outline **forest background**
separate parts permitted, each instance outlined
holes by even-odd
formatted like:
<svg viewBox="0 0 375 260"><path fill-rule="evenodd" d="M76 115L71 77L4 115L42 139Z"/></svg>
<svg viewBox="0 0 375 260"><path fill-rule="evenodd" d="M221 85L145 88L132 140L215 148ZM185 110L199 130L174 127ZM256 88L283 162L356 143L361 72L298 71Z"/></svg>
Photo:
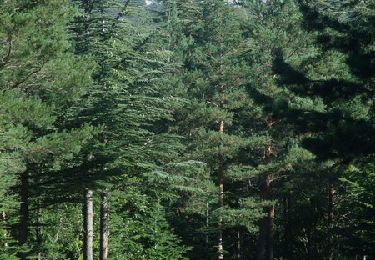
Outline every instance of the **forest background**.
<svg viewBox="0 0 375 260"><path fill-rule="evenodd" d="M203 0L48 0L0 0L0 259L84 259L85 192L93 192L94 208L94 257L99 258L100 205L102 192L108 194L109 210L109 259L356 259L360 257L375 257L375 116L374 112L375 30L375 2L370 0Z"/></svg>

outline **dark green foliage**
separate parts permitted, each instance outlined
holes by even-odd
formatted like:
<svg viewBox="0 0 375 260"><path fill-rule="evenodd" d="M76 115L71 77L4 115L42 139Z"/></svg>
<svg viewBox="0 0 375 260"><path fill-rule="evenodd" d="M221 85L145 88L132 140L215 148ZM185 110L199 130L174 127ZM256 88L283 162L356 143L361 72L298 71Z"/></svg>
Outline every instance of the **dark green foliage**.
<svg viewBox="0 0 375 260"><path fill-rule="evenodd" d="M305 38L297 38L296 43L302 41L299 45L304 54L294 58L289 56L289 46L281 47L275 55L273 70L277 74L279 84L287 94L288 112L283 115L292 124L297 134L301 136L302 145L313 153L316 158L311 166L303 171L316 177L312 179L307 175L297 182L293 179L290 188L302 182L314 184L310 189L304 185L302 189L310 191L303 196L291 197L294 208L306 211L300 228L307 227L306 236L296 229L291 237L307 237L307 251L298 251L298 245L289 254L319 258L330 257L337 258L354 257L358 255L369 255L373 254L362 238L360 229L368 229L353 225L348 229L351 217L346 217L349 212L362 211L354 208L350 211L346 205L357 193L351 184L357 183L361 171L371 183L371 179L364 169L355 170L358 162L366 168L365 158L372 158L373 150L373 88L373 49L374 44L373 25L373 7L370 3L351 1L319 1L312 3L305 1L299 1L298 6L302 16L301 25L298 29ZM364 222L368 223L366 214L363 214ZM369 233L365 237L372 237Z"/></svg>
<svg viewBox="0 0 375 260"><path fill-rule="evenodd" d="M0 93L1 129L1 177L2 192L7 196L1 196L2 225L1 252L7 260L17 251L17 245L14 240L18 239L24 253L18 255L25 258L25 253L31 256L38 251L39 237L28 236L39 228L36 218L32 218L38 207L35 203L43 201L43 194L47 193L47 189L41 188L40 184L46 175L54 182L52 175L57 175L60 170L69 166L74 157L93 136L93 128L87 125L83 125L79 127L66 127L65 123L74 107L81 99L91 81L90 76L92 69L92 64L86 60L74 55L71 50L66 27L72 16L72 10L67 1L55 1L28 3L24 1L1 2L1 38L5 40L1 47L0 81L1 87ZM22 214L19 219L16 214L20 205Z"/></svg>
<svg viewBox="0 0 375 260"><path fill-rule="evenodd" d="M0 259L83 259L82 195L86 188L94 191L94 255L99 257L99 198L102 190L109 191L109 259L218 259L219 237L223 239L223 259L350 259L375 256L374 209L374 133L374 38L375 6L373 1L342 0L254 0L249 1L207 0L121 1L115 0L0 1Z"/></svg>
<svg viewBox="0 0 375 260"><path fill-rule="evenodd" d="M121 258L164 259L180 259L185 247L179 246L178 239L170 230L166 218L165 207L170 204L170 196L169 185L151 180L157 171L161 171L164 165L175 160L183 148L179 136L169 133L168 125L172 120L173 109L177 100L174 96L174 91L168 88L168 77L175 69L175 64L170 61L172 54L168 48L168 30L164 21L166 17L147 8L140 2L92 1L94 2L75 1L82 12L72 25L72 30L75 34L76 51L85 53L94 58L98 65L94 75L94 83L89 92L88 103L81 107L81 117L92 124L102 126L103 131L97 143L91 147L92 164L89 170L100 180L97 184L108 186L111 196L111 228L116 239L109 239L110 257Z"/></svg>

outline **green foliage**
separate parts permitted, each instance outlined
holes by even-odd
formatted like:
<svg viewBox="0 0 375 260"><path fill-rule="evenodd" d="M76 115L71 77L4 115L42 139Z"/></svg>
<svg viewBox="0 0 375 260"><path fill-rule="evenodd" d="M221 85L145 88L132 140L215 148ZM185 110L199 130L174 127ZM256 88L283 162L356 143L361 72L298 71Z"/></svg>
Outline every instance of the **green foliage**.
<svg viewBox="0 0 375 260"><path fill-rule="evenodd" d="M294 128L301 139L303 147L314 154L315 161L307 168L301 168L315 175L313 183L320 186L321 190L314 189L302 196L298 196L294 206L301 209L306 207L315 212L310 220L306 220L301 226L310 226L305 236L296 230L293 236L307 237L307 243L315 243L306 252L298 251L299 245L293 250L301 256L308 255L317 258L331 257L336 258L345 258L357 255L372 255L371 251L353 225L349 228L350 218L342 217L359 210L352 207L350 211L346 206L359 192L351 180L359 178L364 169L346 170L354 167L352 163L359 160L364 167L366 158L372 158L373 115L373 90L369 87L373 81L373 58L370 53L373 46L373 30L369 23L373 17L373 7L369 2L343 1L319 1L315 2L297 1L300 14L300 24L297 28L305 38L296 38L292 44L302 42L299 47L303 54L299 56L290 56L290 46L283 46L275 56L273 67L278 79L278 83L284 90L287 95L289 113L285 113L284 117ZM298 183L306 183L311 178L307 175ZM292 181L292 189L302 189L296 186L297 179ZM329 241L315 242L325 237L329 237ZM367 215L362 212L361 215L366 223ZM327 204L320 204L321 199L327 200ZM304 197L312 202L304 204ZM359 241L355 246L351 245L352 241ZM329 205L330 195L334 201ZM343 208L347 209L345 214ZM371 179L368 175L367 180Z"/></svg>
<svg viewBox="0 0 375 260"><path fill-rule="evenodd" d="M94 83L89 90L88 102L81 106L81 114L86 122L96 125L101 125L103 130L98 141L91 146L89 152L93 159L89 168L83 169L93 173L92 180L101 186L90 185L98 191L103 185L109 188L111 198L111 233L116 239L109 239L110 257L120 258L163 259L180 259L186 250L168 225L166 209L177 196L173 190L174 182L164 184L158 177L165 165L174 162L184 148L180 137L170 132L168 127L172 122L175 107L179 102L169 85L176 65L171 61L172 53L168 46L168 27L163 13L155 13L150 7L146 8L143 3L134 1L122 3L117 1L75 1L82 12L74 21L73 28L76 52L91 55L98 65L94 74Z"/></svg>
<svg viewBox="0 0 375 260"><path fill-rule="evenodd" d="M18 256L23 256L26 252L32 254L35 248L31 241L35 238L29 237L23 247L17 247L16 238L21 242L21 237L31 229L16 230L23 224L19 222L16 210L22 202L31 215L36 191L32 188L25 190L26 186L37 183L44 174L59 170L67 166L72 159L93 136L93 127L87 126L72 128L65 128L64 114L82 100L81 98L91 81L90 76L93 67L89 62L71 53L69 37L66 31L66 26L72 17L73 11L67 1L55 1L28 3L24 1L7 1L2 3L0 38L4 40L0 50L1 55L0 72L0 111L1 115L0 128L2 142L0 148L1 165L0 169L2 193L1 202L2 220L1 253L5 258L9 259L22 251ZM21 179L24 174L29 175L29 179ZM35 219L28 219L28 223L34 223Z"/></svg>
<svg viewBox="0 0 375 260"><path fill-rule="evenodd" d="M0 1L0 259L83 259L82 194L85 189L94 190L95 220L95 258L99 253L99 193L105 189L109 191L110 217L109 259L216 259L219 233L223 239L225 259L275 258L280 259L350 259L375 255L374 210L374 37L375 6L372 1L243 0L239 1L215 0L162 0L146 1L92 0ZM219 186L225 188L222 202Z"/></svg>

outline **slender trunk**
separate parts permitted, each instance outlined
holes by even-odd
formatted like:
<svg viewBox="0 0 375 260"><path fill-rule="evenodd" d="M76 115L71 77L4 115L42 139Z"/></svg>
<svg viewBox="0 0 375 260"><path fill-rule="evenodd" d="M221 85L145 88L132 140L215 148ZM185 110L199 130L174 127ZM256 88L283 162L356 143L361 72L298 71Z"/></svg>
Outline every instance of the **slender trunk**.
<svg viewBox="0 0 375 260"><path fill-rule="evenodd" d="M275 211L274 206L272 206L268 208L267 217L267 233L266 240L267 238L266 251L266 260L273 260L273 236L274 218L274 213Z"/></svg>
<svg viewBox="0 0 375 260"><path fill-rule="evenodd" d="M86 190L83 196L82 210L83 224L83 259L86 260L87 245L86 240L87 242L87 203L86 196L87 192Z"/></svg>
<svg viewBox="0 0 375 260"><path fill-rule="evenodd" d="M256 260L273 260L273 232L274 218L275 210L273 205L264 208L265 217L262 220L260 226L260 233L258 241L257 247ZM271 197L271 184L273 180L273 173L267 173L264 177L261 186L261 195L264 200L269 200ZM265 163L271 163L271 157L275 155L273 149L272 138L269 143L264 150L264 155ZM270 130L275 122L271 115L266 120L267 128Z"/></svg>
<svg viewBox="0 0 375 260"><path fill-rule="evenodd" d="M3 223L3 237L5 242L4 243L4 248L8 248L9 245L7 241L8 237L7 224L7 215L5 211L3 211L1 215L1 219Z"/></svg>
<svg viewBox="0 0 375 260"><path fill-rule="evenodd" d="M20 194L19 192L20 198L20 215L19 230L19 234L18 241L19 245L23 245L27 243L28 239L29 231L29 173L30 172L26 171L21 174L20 179ZM25 252L20 252L18 255L19 259L23 259L22 260L27 258L27 256Z"/></svg>
<svg viewBox="0 0 375 260"><path fill-rule="evenodd" d="M20 223L19 244L22 245L26 243L28 239L29 229L29 175L28 171L25 171L25 172L21 174L20 196Z"/></svg>
<svg viewBox="0 0 375 260"><path fill-rule="evenodd" d="M37 208L36 215L37 213L36 220L36 235L38 247L40 247L42 243L42 239L41 234L42 236L41 219L41 209L39 203L37 204ZM42 259L41 252L38 252L37 260Z"/></svg>
<svg viewBox="0 0 375 260"><path fill-rule="evenodd" d="M268 206L264 208L264 212L266 216L261 220L260 231L257 247L256 260L273 260L273 236L274 214L274 206ZM267 174L264 182L261 188L262 197L265 199L269 199L270 195L270 185L272 181L272 174Z"/></svg>
<svg viewBox="0 0 375 260"><path fill-rule="evenodd" d="M218 178L219 194L218 203L220 208L224 206L224 159L222 154L221 147L220 146L219 157ZM223 224L223 220L221 215L219 218L219 228L218 249L218 259L220 260L224 259L223 235L222 228ZM219 133L223 134L224 132L224 120L220 121L219 129Z"/></svg>
<svg viewBox="0 0 375 260"><path fill-rule="evenodd" d="M284 257L289 258L291 250L290 243L291 245L291 236L290 231L291 233L289 219L290 209L289 211L290 205L290 198L288 195L283 198L283 207L284 231L284 245L285 249L284 250L285 254Z"/></svg>
<svg viewBox="0 0 375 260"><path fill-rule="evenodd" d="M108 249L109 229L109 225L108 221L109 215L108 194L107 190L102 195L101 210L100 231L100 260L107 260L108 258Z"/></svg>
<svg viewBox="0 0 375 260"><path fill-rule="evenodd" d="M329 228L331 228L333 223L334 214L333 210L334 206L334 194L335 192L333 184L330 183L329 185L328 198L328 224Z"/></svg>
<svg viewBox="0 0 375 260"><path fill-rule="evenodd" d="M209 237L208 233L209 223L209 203L207 200L206 205L206 248L208 252L209 242Z"/></svg>
<svg viewBox="0 0 375 260"><path fill-rule="evenodd" d="M288 213L289 201L287 196L284 196L283 199L283 214L284 230L284 240L286 241L288 237L287 235L288 229Z"/></svg>
<svg viewBox="0 0 375 260"><path fill-rule="evenodd" d="M266 243L266 218L263 218L261 221L259 231L259 235L257 244L256 255L256 260L263 260L265 259Z"/></svg>
<svg viewBox="0 0 375 260"><path fill-rule="evenodd" d="M333 238L333 229L334 211L334 195L335 193L334 186L331 182L329 185L328 192L328 217L328 237L330 244L330 248L331 258L333 258L334 247Z"/></svg>
<svg viewBox="0 0 375 260"><path fill-rule="evenodd" d="M241 254L242 256L241 251L241 233L239 229L237 232L237 259L241 259Z"/></svg>
<svg viewBox="0 0 375 260"><path fill-rule="evenodd" d="M85 196L85 200L83 213L84 217L84 260L93 260L93 213L94 215L93 208L93 191L91 190L87 190Z"/></svg>

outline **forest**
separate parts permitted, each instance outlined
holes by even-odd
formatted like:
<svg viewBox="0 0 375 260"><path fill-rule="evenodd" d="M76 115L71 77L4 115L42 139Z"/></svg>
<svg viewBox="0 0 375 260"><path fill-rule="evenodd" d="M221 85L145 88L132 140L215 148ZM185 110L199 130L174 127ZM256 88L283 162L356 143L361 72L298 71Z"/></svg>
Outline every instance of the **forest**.
<svg viewBox="0 0 375 260"><path fill-rule="evenodd" d="M261 260L375 260L375 1L371 0L0 0L0 259L155 260L191 259L196 260L224 259Z"/></svg>

